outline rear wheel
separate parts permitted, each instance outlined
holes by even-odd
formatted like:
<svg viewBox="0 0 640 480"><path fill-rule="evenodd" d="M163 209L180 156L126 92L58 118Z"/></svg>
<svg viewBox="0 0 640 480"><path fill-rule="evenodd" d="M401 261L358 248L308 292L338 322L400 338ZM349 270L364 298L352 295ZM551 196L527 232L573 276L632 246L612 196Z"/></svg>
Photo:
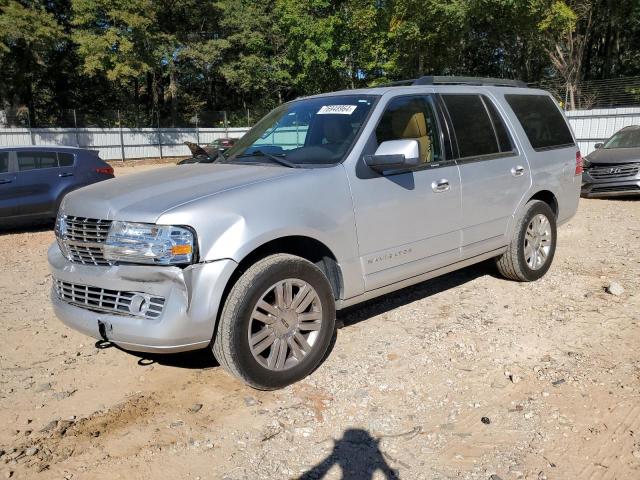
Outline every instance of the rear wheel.
<svg viewBox="0 0 640 480"><path fill-rule="evenodd" d="M514 236L506 252L497 259L497 268L503 276L510 279L520 281L533 281L542 277L550 267L555 253L557 233L555 215L549 205L542 201L534 200L525 205L520 215L516 220L516 224Z"/></svg>
<svg viewBox="0 0 640 480"><path fill-rule="evenodd" d="M229 293L220 318L213 345L213 352L221 366L253 387L266 390L280 388L302 379L314 370L322 359L330 343L335 327L335 304L332 289L325 275L318 267L302 258L286 254L276 254L259 261L248 269L238 280Z"/></svg>

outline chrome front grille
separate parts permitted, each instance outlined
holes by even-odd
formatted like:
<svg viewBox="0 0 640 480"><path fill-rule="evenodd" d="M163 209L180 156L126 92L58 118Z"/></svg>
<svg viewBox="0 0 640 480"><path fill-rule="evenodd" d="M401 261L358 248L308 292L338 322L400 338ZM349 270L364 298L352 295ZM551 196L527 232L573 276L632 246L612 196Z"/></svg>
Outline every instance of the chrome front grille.
<svg viewBox="0 0 640 480"><path fill-rule="evenodd" d="M77 263L104 266L111 265L104 257L103 254L102 247L98 245L85 245L78 243L67 242L65 242L67 251L70 257L71 261Z"/></svg>
<svg viewBox="0 0 640 480"><path fill-rule="evenodd" d="M56 236L61 249L72 262L89 265L107 266L111 264L104 257L102 244L106 241L112 221L64 215L64 228L60 224L59 218L56 227Z"/></svg>
<svg viewBox="0 0 640 480"><path fill-rule="evenodd" d="M65 216L66 230L65 238L71 241L90 243L102 243L106 241L107 237L112 221L73 216Z"/></svg>
<svg viewBox="0 0 640 480"><path fill-rule="evenodd" d="M164 298L143 293L112 290L91 286L75 284L54 279L54 289L59 299L75 306L93 311L140 317L151 319L157 319L162 313L165 302Z"/></svg>
<svg viewBox="0 0 640 480"><path fill-rule="evenodd" d="M636 163L632 164L593 164L588 168L588 172L591 177L595 179L610 179L626 177L631 177L637 175L640 170L640 163Z"/></svg>

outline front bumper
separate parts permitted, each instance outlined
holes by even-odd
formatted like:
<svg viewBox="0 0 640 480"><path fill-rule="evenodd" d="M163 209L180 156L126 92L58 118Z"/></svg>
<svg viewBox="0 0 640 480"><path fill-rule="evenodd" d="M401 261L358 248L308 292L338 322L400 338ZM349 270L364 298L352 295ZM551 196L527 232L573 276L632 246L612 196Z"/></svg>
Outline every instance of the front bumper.
<svg viewBox="0 0 640 480"><path fill-rule="evenodd" d="M592 197L610 197L636 195L640 195L640 174L629 177L624 177L613 179L597 179L590 176L588 171L584 171L582 180L581 196L589 198Z"/></svg>
<svg viewBox="0 0 640 480"><path fill-rule="evenodd" d="M55 314L68 326L94 338L101 339L100 324L108 340L125 349L134 351L171 353L206 347L212 339L217 315L224 289L237 264L232 260L222 260L192 265L183 269L178 267L125 265L104 266L83 265L70 262L61 253L55 242L48 250L48 260L54 280L116 291L139 292L165 298L164 307L160 316L152 319L131 315L95 311L69 303L58 296L53 288L51 296Z"/></svg>

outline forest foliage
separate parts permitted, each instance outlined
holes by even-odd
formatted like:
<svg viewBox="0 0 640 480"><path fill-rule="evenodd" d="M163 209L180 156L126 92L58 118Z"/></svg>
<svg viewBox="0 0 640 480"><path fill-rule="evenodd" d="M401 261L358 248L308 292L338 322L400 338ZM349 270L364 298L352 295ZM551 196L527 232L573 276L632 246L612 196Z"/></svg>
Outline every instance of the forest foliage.
<svg viewBox="0 0 640 480"><path fill-rule="evenodd" d="M636 0L223 0L0 0L0 110L15 112L28 108L33 122L54 122L62 112L71 108L96 117L117 109L143 123L152 124L160 117L166 126L189 123L197 112L250 110L257 112L298 96L345 88L366 87L425 74L490 76L521 79L531 83L554 77L566 83L569 102L579 81L640 75L640 2Z"/></svg>

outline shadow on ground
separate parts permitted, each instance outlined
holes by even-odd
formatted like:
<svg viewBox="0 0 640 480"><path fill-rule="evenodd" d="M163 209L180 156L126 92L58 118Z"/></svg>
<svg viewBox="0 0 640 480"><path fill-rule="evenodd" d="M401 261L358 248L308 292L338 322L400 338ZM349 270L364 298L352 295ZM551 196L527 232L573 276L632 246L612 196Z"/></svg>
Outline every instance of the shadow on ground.
<svg viewBox="0 0 640 480"><path fill-rule="evenodd" d="M392 480L399 479L398 473L388 465L384 454L379 447L379 440L372 437L367 431L360 429L348 429L344 433L342 438L334 442L333 450L325 459L299 477L299 480L313 480L320 479L326 476L330 469L337 465L342 471L342 480L372 480L376 471L380 471L386 480Z"/></svg>
<svg viewBox="0 0 640 480"><path fill-rule="evenodd" d="M41 220L39 221L31 221L28 223L11 223L7 225L0 225L0 236L4 235L28 233L37 233L54 230L55 220Z"/></svg>

